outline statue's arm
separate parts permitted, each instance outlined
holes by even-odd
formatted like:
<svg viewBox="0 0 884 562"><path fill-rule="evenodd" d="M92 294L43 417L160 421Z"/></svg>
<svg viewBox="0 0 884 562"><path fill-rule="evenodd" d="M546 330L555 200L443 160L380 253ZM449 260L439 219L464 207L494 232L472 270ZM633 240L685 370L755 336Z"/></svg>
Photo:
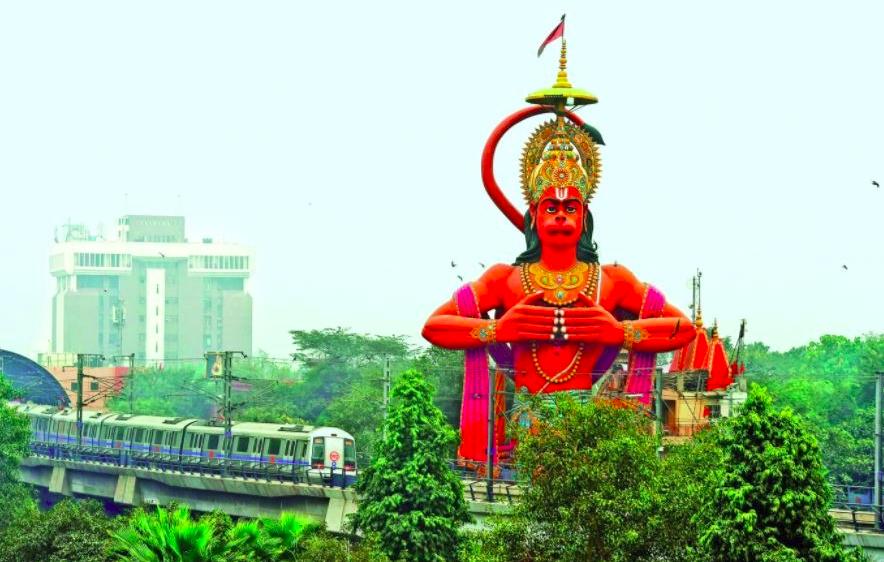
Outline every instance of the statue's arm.
<svg viewBox="0 0 884 562"><path fill-rule="evenodd" d="M660 317L636 320L629 322L620 322L624 335L623 345L636 351L658 353L680 348L688 344L695 335L695 330L690 320L679 309L667 302L664 306ZM605 273L614 283L614 294L617 306L638 315L641 309L647 285L638 280L632 272L622 265L603 266Z"/></svg>
<svg viewBox="0 0 884 562"><path fill-rule="evenodd" d="M496 326L492 320L460 316L453 296L433 312L425 324L422 333L423 337L431 343L440 347L451 349L465 349L483 346L496 339ZM477 280L470 284L476 299L480 311L484 313L502 306L502 295L501 288L505 286L508 277L512 270L509 265L499 264L491 267Z"/></svg>

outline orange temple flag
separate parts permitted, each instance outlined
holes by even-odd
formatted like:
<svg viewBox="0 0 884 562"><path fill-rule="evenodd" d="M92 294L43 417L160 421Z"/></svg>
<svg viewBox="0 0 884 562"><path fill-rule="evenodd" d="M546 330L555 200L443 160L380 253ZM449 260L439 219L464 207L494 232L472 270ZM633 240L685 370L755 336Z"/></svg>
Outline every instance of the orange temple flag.
<svg viewBox="0 0 884 562"><path fill-rule="evenodd" d="M543 51L547 45L551 43L558 38L563 37L564 33L565 15L563 14L560 22L550 34L546 38L538 49L537 56L540 57Z"/></svg>

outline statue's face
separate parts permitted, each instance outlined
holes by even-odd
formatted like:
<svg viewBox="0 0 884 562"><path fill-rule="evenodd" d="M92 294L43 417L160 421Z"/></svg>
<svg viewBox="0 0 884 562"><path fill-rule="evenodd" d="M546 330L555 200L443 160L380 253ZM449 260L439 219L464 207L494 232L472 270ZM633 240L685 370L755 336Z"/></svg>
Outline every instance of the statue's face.
<svg viewBox="0 0 884 562"><path fill-rule="evenodd" d="M576 246L581 236L584 219L585 209L576 189L569 188L565 190L561 189L551 189L543 195L533 211L537 233L542 245L561 246Z"/></svg>

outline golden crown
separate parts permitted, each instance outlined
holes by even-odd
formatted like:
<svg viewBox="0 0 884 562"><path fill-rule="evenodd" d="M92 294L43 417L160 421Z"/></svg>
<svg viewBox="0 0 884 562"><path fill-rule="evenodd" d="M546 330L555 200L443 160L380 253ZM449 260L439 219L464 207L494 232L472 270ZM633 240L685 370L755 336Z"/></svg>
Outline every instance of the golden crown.
<svg viewBox="0 0 884 562"><path fill-rule="evenodd" d="M588 202L596 190L600 177L601 165L598 148L585 130L565 122L563 116L554 121L550 121L540 126L531 137L525 147L522 158L522 180L523 194L528 204L536 204L544 192L551 187L565 188L572 187L578 190L584 203Z"/></svg>

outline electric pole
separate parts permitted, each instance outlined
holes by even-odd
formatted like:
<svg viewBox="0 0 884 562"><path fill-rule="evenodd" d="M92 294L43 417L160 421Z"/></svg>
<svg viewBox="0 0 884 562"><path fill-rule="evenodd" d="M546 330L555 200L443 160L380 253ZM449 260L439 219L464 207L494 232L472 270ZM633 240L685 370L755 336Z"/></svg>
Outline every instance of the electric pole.
<svg viewBox="0 0 884 562"><path fill-rule="evenodd" d="M130 389L129 396L129 412L130 414L134 413L135 382L134 369L134 365L135 355L136 354L132 353L127 356L129 361L128 384Z"/></svg>
<svg viewBox="0 0 884 562"><path fill-rule="evenodd" d="M82 450L83 418L84 394L84 379L93 377L85 375L84 371L86 358L92 357L104 360L104 356L97 354L87 354L77 353L77 380L76 418L77 438L77 450Z"/></svg>
<svg viewBox="0 0 884 562"><path fill-rule="evenodd" d="M128 372L126 376L126 381L124 384L127 390L126 395L128 401L130 414L134 413L135 382L134 375L134 370L135 352L127 355L117 355L112 357L116 365L116 360L126 358L128 362Z"/></svg>
<svg viewBox="0 0 884 562"><path fill-rule="evenodd" d="M882 440L881 432L882 406L882 378L884 372L878 371L875 377L875 438L874 461L874 496L873 500L875 515L875 529L880 531L882 528L881 498L882 462L881 450Z"/></svg>
<svg viewBox="0 0 884 562"><path fill-rule="evenodd" d="M240 351L223 351L219 352L211 352L206 354L207 363L207 373L212 373L212 376L218 376L214 374L219 355L221 359L221 376L223 387L223 391L221 399L221 406L224 418L224 438L223 447L226 462L230 460L232 456L233 450L232 419L233 415L232 392L233 372L232 363L233 355L238 354L245 358L248 355ZM227 468L228 464L225 462L222 466L222 474L227 474Z"/></svg>
<svg viewBox="0 0 884 562"><path fill-rule="evenodd" d="M662 458L663 448L663 419L664 415L663 400L663 375L662 371L658 373L655 368L654 378L655 390L656 433L658 437L658 456Z"/></svg>
<svg viewBox="0 0 884 562"><path fill-rule="evenodd" d="M383 379L382 383L383 385L383 397L384 423L383 436L386 437L386 424L388 413L391 378L391 374L390 361L389 357L385 357Z"/></svg>
<svg viewBox="0 0 884 562"><path fill-rule="evenodd" d="M77 389L76 412L77 444L77 451L81 450L82 446L83 421L83 393L84 371L84 364L85 354L77 354Z"/></svg>
<svg viewBox="0 0 884 562"><path fill-rule="evenodd" d="M225 351L223 357L224 373L223 377L224 389L224 403L223 407L225 424L225 460L229 462L232 457L233 447L232 424L232 356L230 351Z"/></svg>
<svg viewBox="0 0 884 562"><path fill-rule="evenodd" d="M488 383L488 419L487 438L486 461L486 485L487 499L490 503L494 501L493 484L494 442L495 408L495 393L496 389L495 380L495 367L489 365L488 374L489 378Z"/></svg>

